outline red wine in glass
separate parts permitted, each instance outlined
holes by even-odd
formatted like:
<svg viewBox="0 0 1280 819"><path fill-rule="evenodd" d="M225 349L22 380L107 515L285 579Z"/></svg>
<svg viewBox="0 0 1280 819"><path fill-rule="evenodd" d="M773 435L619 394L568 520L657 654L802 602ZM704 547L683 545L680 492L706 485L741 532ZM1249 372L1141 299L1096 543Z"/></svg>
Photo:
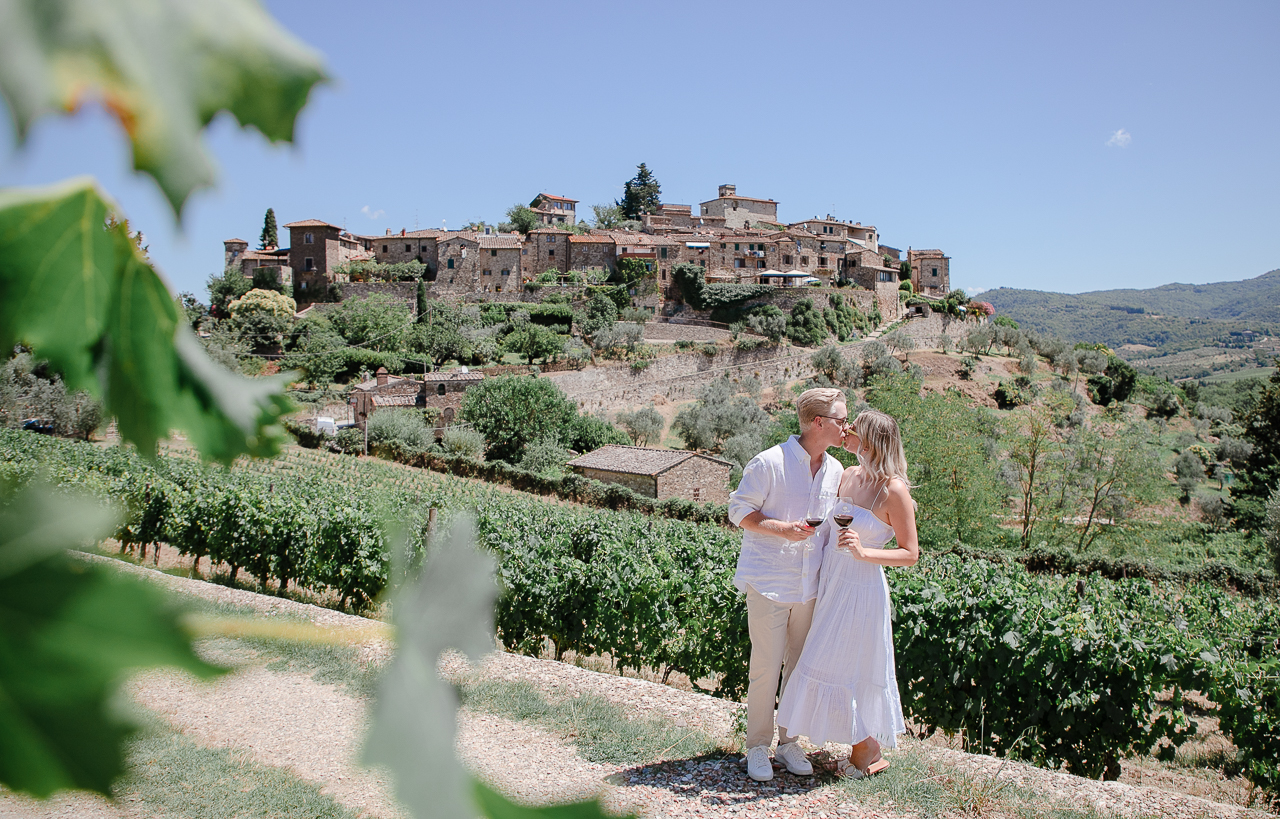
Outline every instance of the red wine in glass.
<svg viewBox="0 0 1280 819"><path fill-rule="evenodd" d="M846 515L838 514L833 516L833 520L841 529L845 529L851 524L853 517L852 515Z"/></svg>
<svg viewBox="0 0 1280 819"><path fill-rule="evenodd" d="M805 522L808 526L812 528L816 528L822 524L824 518L806 518Z"/></svg>

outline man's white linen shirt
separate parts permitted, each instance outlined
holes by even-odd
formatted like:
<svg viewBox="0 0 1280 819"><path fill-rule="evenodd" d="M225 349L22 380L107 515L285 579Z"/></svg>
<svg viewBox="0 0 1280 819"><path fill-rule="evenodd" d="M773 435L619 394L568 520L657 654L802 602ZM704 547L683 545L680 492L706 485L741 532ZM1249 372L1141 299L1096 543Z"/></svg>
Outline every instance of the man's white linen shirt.
<svg viewBox="0 0 1280 819"><path fill-rule="evenodd" d="M759 510L768 518L787 521L802 520L806 515L811 499L823 501L822 508L829 511L836 498L843 467L831 454L825 452L822 466L815 475L810 472L810 457L793 434L786 442L759 453L745 467L741 481L729 498L728 517L738 527L747 515ZM812 541L792 542L781 536L761 534L744 529L742 546L734 579L735 586L745 593L749 586L765 597L779 603L803 603L816 598L822 552L815 537Z"/></svg>

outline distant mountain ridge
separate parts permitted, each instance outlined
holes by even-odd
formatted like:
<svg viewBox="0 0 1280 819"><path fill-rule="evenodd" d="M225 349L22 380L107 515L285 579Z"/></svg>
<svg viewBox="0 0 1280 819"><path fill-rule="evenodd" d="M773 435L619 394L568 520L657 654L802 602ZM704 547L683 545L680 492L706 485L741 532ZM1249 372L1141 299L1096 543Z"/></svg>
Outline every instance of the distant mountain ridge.
<svg viewBox="0 0 1280 819"><path fill-rule="evenodd" d="M1009 288L984 291L979 298L992 304L997 311L1038 332L1051 333L1073 340L1104 343L1113 346L1136 344L1183 347L1211 342L1223 336L1248 330L1270 334L1280 333L1280 268L1251 279L1198 285L1175 283L1147 289L1120 289L1071 294Z"/></svg>

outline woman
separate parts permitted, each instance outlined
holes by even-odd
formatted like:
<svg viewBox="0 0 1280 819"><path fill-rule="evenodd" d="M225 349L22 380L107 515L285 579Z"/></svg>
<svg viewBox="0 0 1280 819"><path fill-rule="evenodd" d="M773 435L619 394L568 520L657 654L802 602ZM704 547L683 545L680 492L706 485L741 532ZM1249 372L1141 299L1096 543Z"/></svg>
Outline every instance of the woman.
<svg viewBox="0 0 1280 819"><path fill-rule="evenodd" d="M858 457L859 464L843 472L838 495L855 506L852 523L841 532L829 518L815 538L824 544L817 599L812 624L800 658L779 705L776 722L791 735L806 735L815 746L831 741L852 743L850 758L837 761L836 773L858 778L885 770L889 765L881 756L881 747L896 748L896 735L905 731L895 672L888 589L883 566L913 566L919 558L914 502L910 494L906 460L897 423L883 412L868 410L860 413L846 433L844 447ZM896 538L896 548L882 548Z"/></svg>

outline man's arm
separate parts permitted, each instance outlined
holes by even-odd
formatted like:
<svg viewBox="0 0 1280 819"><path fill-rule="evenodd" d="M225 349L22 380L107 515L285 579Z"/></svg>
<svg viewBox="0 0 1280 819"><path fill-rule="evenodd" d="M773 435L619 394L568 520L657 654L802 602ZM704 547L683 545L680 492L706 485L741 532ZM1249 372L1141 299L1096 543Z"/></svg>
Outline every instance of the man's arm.
<svg viewBox="0 0 1280 819"><path fill-rule="evenodd" d="M762 511L754 511L745 516L738 525L742 528L760 534L782 537L792 542L802 541L810 537L815 530L802 521L784 521L766 517Z"/></svg>
<svg viewBox="0 0 1280 819"><path fill-rule="evenodd" d="M730 521L744 529L759 534L780 537L792 542L806 540L814 531L802 521L785 521L769 518L760 510L772 488L772 471L769 465L757 456L748 463L737 488L730 496L728 515Z"/></svg>

